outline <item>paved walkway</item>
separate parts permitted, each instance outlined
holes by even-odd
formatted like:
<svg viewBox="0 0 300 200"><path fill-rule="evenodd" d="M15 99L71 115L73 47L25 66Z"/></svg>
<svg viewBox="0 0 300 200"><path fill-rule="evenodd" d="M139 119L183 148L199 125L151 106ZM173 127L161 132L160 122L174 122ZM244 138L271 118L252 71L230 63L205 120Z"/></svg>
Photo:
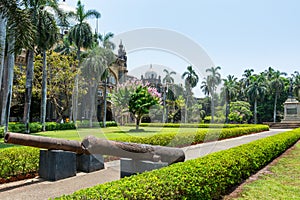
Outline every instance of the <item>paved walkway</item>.
<svg viewBox="0 0 300 200"><path fill-rule="evenodd" d="M85 188L91 187L95 185L104 183L120 179L120 160L105 163L105 169L96 172L88 173L78 173L77 176L53 182L47 181L42 180L37 178L33 179L20 181L6 184L0 184L0 200L29 200L27 199L35 200L42 200L52 198L66 194L70 194L80 189ZM186 160L197 158L208 154L214 152L231 148L237 146L262 138L277 134L281 132L288 131L288 129L272 129L269 131L262 132L260 133L254 134L218 141L209 142L182 148L186 155Z"/></svg>

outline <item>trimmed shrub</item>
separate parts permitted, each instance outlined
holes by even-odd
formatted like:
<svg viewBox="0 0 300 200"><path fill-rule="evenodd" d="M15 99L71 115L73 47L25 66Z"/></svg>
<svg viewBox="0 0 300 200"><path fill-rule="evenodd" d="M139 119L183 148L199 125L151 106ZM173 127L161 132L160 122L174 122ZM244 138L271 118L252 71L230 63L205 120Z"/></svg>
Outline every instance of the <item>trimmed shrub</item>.
<svg viewBox="0 0 300 200"><path fill-rule="evenodd" d="M90 124L88 120L83 120L82 122L80 121L77 122L77 127L80 128L88 128L99 127L103 127L103 122L92 122L92 127L90 127ZM111 127L118 126L116 122L114 121L107 121L106 123L106 127Z"/></svg>
<svg viewBox="0 0 300 200"><path fill-rule="evenodd" d="M0 127L0 138L3 138L4 136L4 127Z"/></svg>
<svg viewBox="0 0 300 200"><path fill-rule="evenodd" d="M213 153L201 158L171 165L161 169L148 172L129 177L116 181L81 190L76 192L71 195L67 195L56 198L65 200L72 199L220 199L232 188L236 186L255 172L263 167L281 154L300 139L300 128L292 131L286 132L259 140L227 150Z"/></svg>
<svg viewBox="0 0 300 200"><path fill-rule="evenodd" d="M254 127L258 125L252 124L211 124L207 123L203 124L189 124L171 123L142 123L141 122L140 127L160 127L177 128L228 128L245 127ZM129 123L130 124L126 124L126 126L135 126L135 124Z"/></svg>
<svg viewBox="0 0 300 200"><path fill-rule="evenodd" d="M75 124L73 123L62 123L50 122L46 122L46 131L61 130L65 130L76 129ZM24 133L25 131L25 125L22 123L9 123L9 125L8 130L11 132L20 133ZM34 133L41 132L42 130L42 124L40 123L35 122L29 124L30 129L30 133Z"/></svg>
<svg viewBox="0 0 300 200"><path fill-rule="evenodd" d="M176 132L156 134L155 135L146 137L130 136L120 138L112 139L113 140L138 143L145 144L157 145L166 146L185 146L187 145L201 143L205 141L211 141L224 139L228 138L241 136L243 135L265 131L269 130L269 127L265 125L254 125L256 126L242 127L235 128L215 129L200 129L195 132L189 132L181 133Z"/></svg>
<svg viewBox="0 0 300 200"><path fill-rule="evenodd" d="M21 174L25 174L35 172L38 170L39 156L39 149L37 148L25 147L9 147L11 148L0 149L0 178L8 179L12 176L18 175Z"/></svg>

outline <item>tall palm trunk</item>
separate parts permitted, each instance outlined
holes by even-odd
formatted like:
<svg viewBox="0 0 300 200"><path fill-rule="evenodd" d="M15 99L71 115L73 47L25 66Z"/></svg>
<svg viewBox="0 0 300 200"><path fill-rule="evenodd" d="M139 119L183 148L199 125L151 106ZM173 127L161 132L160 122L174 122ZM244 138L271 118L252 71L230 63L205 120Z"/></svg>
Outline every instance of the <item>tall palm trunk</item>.
<svg viewBox="0 0 300 200"><path fill-rule="evenodd" d="M214 92L212 92L211 95L211 115L212 119L211 117L211 123L214 123L215 107L214 102Z"/></svg>
<svg viewBox="0 0 300 200"><path fill-rule="evenodd" d="M229 117L230 108L230 104L229 100L226 100L226 104L225 107L226 105L225 118L225 123L227 124L229 122L228 115Z"/></svg>
<svg viewBox="0 0 300 200"><path fill-rule="evenodd" d="M257 124L257 100L255 97L254 104L254 124Z"/></svg>
<svg viewBox="0 0 300 200"><path fill-rule="evenodd" d="M108 78L105 79L104 92L104 107L103 122L103 127L106 127L106 122L107 108L107 86Z"/></svg>
<svg viewBox="0 0 300 200"><path fill-rule="evenodd" d="M276 109L277 105L277 101L278 97L277 92L275 94L274 107L273 120L274 124L276 121L276 115L277 107Z"/></svg>
<svg viewBox="0 0 300 200"><path fill-rule="evenodd" d="M1 26L0 31L0 90L1 92L2 84L3 68L4 64L5 50L6 33L6 28L7 22L6 17L5 19L1 13L0 15L0 28Z"/></svg>
<svg viewBox="0 0 300 200"><path fill-rule="evenodd" d="M89 121L89 125L92 129L93 123L92 124L93 120L95 113L95 102L96 104L95 100L96 92L97 87L98 89L97 84L93 83L93 84L90 89L90 112Z"/></svg>
<svg viewBox="0 0 300 200"><path fill-rule="evenodd" d="M78 81L79 77L78 72L76 72L75 80L75 84L72 97L72 111L73 117L72 115L74 123L76 124L78 112L78 91L79 79ZM80 69L80 56L81 50L80 52L80 47L77 43L78 50L77 51L77 55L78 65L77 69Z"/></svg>
<svg viewBox="0 0 300 200"><path fill-rule="evenodd" d="M4 85L6 86L4 90L5 92L3 98L6 101L3 101L2 115L1 118L4 122L5 127L4 132L5 134L8 130L8 125L10 113L10 108L12 96L13 75L14 71L14 67L15 55L13 51L15 43L15 39L13 34L10 34L9 38L8 39L9 43L8 44L8 48L7 67L7 84Z"/></svg>
<svg viewBox="0 0 300 200"><path fill-rule="evenodd" d="M25 99L24 112L23 121L25 125L25 133L30 133L29 127L30 113L31 102L32 94L33 81L34 71L34 61L33 63L34 57L34 48L32 48L32 49L28 51L27 60L26 76L25 95Z"/></svg>
<svg viewBox="0 0 300 200"><path fill-rule="evenodd" d="M46 56L47 58L46 50L43 50L43 61L42 78L42 91L41 108L41 116L42 130L45 131L46 131L45 124L46 113L47 97L47 63Z"/></svg>

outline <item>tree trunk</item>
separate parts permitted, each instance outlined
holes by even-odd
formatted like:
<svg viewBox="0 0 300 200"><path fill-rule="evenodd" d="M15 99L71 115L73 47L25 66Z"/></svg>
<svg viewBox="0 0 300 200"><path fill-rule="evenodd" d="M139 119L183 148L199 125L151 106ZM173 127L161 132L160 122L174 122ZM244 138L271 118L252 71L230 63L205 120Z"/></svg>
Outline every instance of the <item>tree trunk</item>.
<svg viewBox="0 0 300 200"><path fill-rule="evenodd" d="M76 124L78 112L78 86L79 82L78 78L79 80L78 70L77 73L75 77L75 83L72 99L72 108L73 120L75 124ZM77 70L81 69L80 68L80 48L78 44L77 45L77 55L78 65Z"/></svg>
<svg viewBox="0 0 300 200"><path fill-rule="evenodd" d="M226 111L225 116L226 114L225 118L226 116L225 120L225 123L228 124L229 120L228 118L230 109L230 102L226 101Z"/></svg>
<svg viewBox="0 0 300 200"><path fill-rule="evenodd" d="M277 105L277 95L278 97L277 93L277 91L275 95L274 107L273 120L274 124L276 121L276 113L277 107L276 109Z"/></svg>
<svg viewBox="0 0 300 200"><path fill-rule="evenodd" d="M13 77L14 72L14 68L15 56L13 51L15 43L15 38L13 34L11 34L8 39L9 43L8 44L8 56L7 69L8 67L7 74L7 82L5 90L6 91L5 96L6 102L3 103L3 110L5 110L4 113L5 114L4 117L3 115L5 128L4 131L5 134L8 130L8 126L10 113L10 108L12 96Z"/></svg>
<svg viewBox="0 0 300 200"><path fill-rule="evenodd" d="M137 117L136 120L136 130L139 130L139 128L141 117Z"/></svg>
<svg viewBox="0 0 300 200"><path fill-rule="evenodd" d="M47 58L46 51L47 50L43 50L43 61L42 78L42 90L41 107L41 116L42 130L45 131L46 131L45 124L46 113L47 97L47 63L46 56Z"/></svg>
<svg viewBox="0 0 300 200"><path fill-rule="evenodd" d="M105 79L104 92L104 96L103 94L104 100L104 107L103 122L103 127L106 127L106 121L107 107L107 93L106 95L107 91L107 82L108 78Z"/></svg>
<svg viewBox="0 0 300 200"><path fill-rule="evenodd" d="M254 124L257 124L257 100L255 97L254 106Z"/></svg>
<svg viewBox="0 0 300 200"><path fill-rule="evenodd" d="M94 83L90 90L90 114L89 125L91 128L93 124L92 124L94 116L95 110L95 99L97 87L96 83L95 85Z"/></svg>
<svg viewBox="0 0 300 200"><path fill-rule="evenodd" d="M2 107L1 114L1 119L0 124L1 126L5 126L5 122L6 118L5 119L6 113L7 96L8 92L7 90L8 86L8 56L10 55L7 55L4 60L3 77L2 76L3 81L1 95L2 95L0 100L1 100Z"/></svg>
<svg viewBox="0 0 300 200"><path fill-rule="evenodd" d="M212 92L211 95L211 123L214 123L215 107L214 104L214 92Z"/></svg>
<svg viewBox="0 0 300 200"><path fill-rule="evenodd" d="M6 18L3 17L1 13L0 15L0 28L1 26L0 31L0 90L1 92L2 84L3 68L4 64L5 50L6 33L6 28L7 22Z"/></svg>
<svg viewBox="0 0 300 200"><path fill-rule="evenodd" d="M25 98L24 112L23 121L25 125L25 133L30 133L29 126L30 116L30 112L32 93L33 82L34 72L34 48L28 51L27 63L26 74Z"/></svg>

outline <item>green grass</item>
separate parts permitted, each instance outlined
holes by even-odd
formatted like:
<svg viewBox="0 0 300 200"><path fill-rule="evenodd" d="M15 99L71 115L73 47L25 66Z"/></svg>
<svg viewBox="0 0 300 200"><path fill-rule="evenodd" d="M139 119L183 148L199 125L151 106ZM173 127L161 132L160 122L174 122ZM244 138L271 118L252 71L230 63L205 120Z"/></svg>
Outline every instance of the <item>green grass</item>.
<svg viewBox="0 0 300 200"><path fill-rule="evenodd" d="M271 200L283 200L300 199L300 143L298 142L294 149L287 154L282 157L275 165L270 168L272 174L264 175L257 180L251 183L247 184L243 187L243 191L239 199L252 200L260 199Z"/></svg>
<svg viewBox="0 0 300 200"><path fill-rule="evenodd" d="M95 136L99 138L113 139L120 138L128 136L143 136L145 137L154 135L158 133L168 133L173 132L171 133L177 132L181 134L187 133L194 132L198 130L198 128L169 128L163 127L165 128L157 127L141 127L145 131L137 132L132 132L129 130L133 130L136 128L134 127L127 126L125 127L118 127L96 128L83 128L71 130L51 131L42 132L31 134L33 135L49 137L54 138L58 138L70 140L76 140L80 141L85 137L89 135L91 135ZM14 145L12 145L3 143L3 139L0 139L0 149L9 147Z"/></svg>

